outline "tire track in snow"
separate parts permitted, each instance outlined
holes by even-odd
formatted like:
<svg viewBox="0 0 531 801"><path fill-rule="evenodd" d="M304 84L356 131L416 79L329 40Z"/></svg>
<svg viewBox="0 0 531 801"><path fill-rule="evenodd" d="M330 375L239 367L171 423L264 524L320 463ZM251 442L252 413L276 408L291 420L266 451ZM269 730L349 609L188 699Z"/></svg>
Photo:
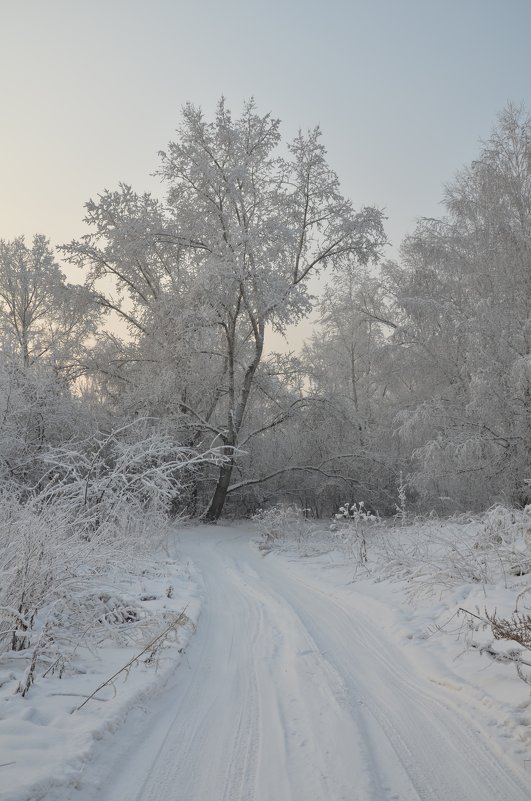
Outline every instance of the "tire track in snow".
<svg viewBox="0 0 531 801"><path fill-rule="evenodd" d="M227 776L224 782L223 792L220 798L224 801L231 801L253 797L261 726L256 677L255 671L250 671L247 684L246 693L242 693L242 702L240 707L237 728L232 747L231 759L227 771ZM261 614L254 621L254 629L250 647L253 651L261 635L262 627ZM231 649L229 653L229 662L232 655L234 644L234 634ZM252 605L248 604L250 619Z"/></svg>
<svg viewBox="0 0 531 801"><path fill-rule="evenodd" d="M353 591L342 595L328 592L292 574L287 563L280 558L277 565L281 573L265 568L266 579L276 587L281 586L289 604L294 607L323 650L334 655L334 662L351 691L351 700L358 696L367 721L373 719L376 738L378 728L384 734L417 790L422 801L472 801L527 801L531 796L531 787L524 777L520 778L506 763L496 744L488 742L488 732L473 724L455 705L450 705L437 688L416 674L400 648L377 634L378 622L364 611L363 597Z"/></svg>
<svg viewBox="0 0 531 801"><path fill-rule="evenodd" d="M378 801L396 797L382 776L375 755L369 746L370 740L364 714L351 703L348 688L334 664L321 653L319 646L297 612L277 593L253 571L256 577L252 585L245 581L241 584L242 591L252 595L267 613L267 627L262 640L267 643L267 633L273 632L278 644L274 657L268 660L270 667L262 682L261 694L265 696L274 687L273 704L276 708L282 736L276 738L283 743L284 763L288 765L284 787L279 789L282 798L287 798L286 787L290 787L290 798L323 800L358 799ZM401 763L394 766L394 779L401 789L400 799L430 801L431 795L417 793ZM236 587L249 567L243 562L233 576Z"/></svg>
<svg viewBox="0 0 531 801"><path fill-rule="evenodd" d="M292 568L284 557L262 557L248 542L250 535L244 529L207 528L183 533L179 548L203 571L206 599L199 626L171 689L162 693L145 722L131 739L129 751L121 750L110 776L99 776L99 785L89 795L90 771L83 792L75 792L67 801L212 801L530 801L531 787L502 761L496 747L434 686L417 674L404 653L377 629L377 619L355 591L328 593L318 580Z"/></svg>

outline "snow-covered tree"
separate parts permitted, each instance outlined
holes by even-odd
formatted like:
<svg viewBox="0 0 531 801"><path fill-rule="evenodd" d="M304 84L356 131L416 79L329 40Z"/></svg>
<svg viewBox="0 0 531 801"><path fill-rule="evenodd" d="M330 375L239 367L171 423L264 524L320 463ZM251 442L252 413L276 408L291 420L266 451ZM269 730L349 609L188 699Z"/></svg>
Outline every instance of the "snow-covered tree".
<svg viewBox="0 0 531 801"><path fill-rule="evenodd" d="M321 316L319 329L304 348L303 359L311 392L321 405L320 413L312 412L314 435L310 441L318 442L320 460L334 478L321 482L328 485L334 499L338 493L355 501L364 500L383 512L390 507L394 484L394 464L396 445L393 439L391 422L394 411L394 396L390 389L392 374L387 356L388 334L396 326L376 268L362 269L354 264L338 272L333 283L326 287L320 306ZM306 461L316 463L320 461L309 454ZM315 487L316 494L321 495L320 487Z"/></svg>
<svg viewBox="0 0 531 801"><path fill-rule="evenodd" d="M442 220L423 220L404 244L402 266L389 269L390 284L402 311L402 323L393 340L411 391L411 397L401 416L401 434L414 450L418 467L414 482L432 502L443 496L451 504L485 507L494 497L505 496L515 503L529 503L531 423L531 120L522 110L509 106L500 116L498 125L472 165L461 172L446 191L445 200L448 216Z"/></svg>
<svg viewBox="0 0 531 801"><path fill-rule="evenodd" d="M224 400L224 420L220 422L220 437L229 456L238 446L253 382L263 356L266 328L270 323L280 330L303 316L311 306L306 282L311 273L328 266L336 266L348 257L366 260L374 256L383 240L380 212L370 208L354 214L351 204L340 193L337 177L327 164L319 129L299 134L289 146L286 158L277 154L280 142L279 121L269 115L259 116L253 101L247 103L240 118L235 121L222 99L213 122L207 122L198 108L186 105L178 138L162 156L162 175L170 187L168 199L175 222L176 237L190 249L204 295L204 302L222 333L222 352L226 367L227 394ZM233 458L221 466L215 491L206 514L207 519L217 519L222 511L234 464Z"/></svg>
<svg viewBox="0 0 531 801"><path fill-rule="evenodd" d="M206 517L214 521L221 513L246 422L249 399L262 358L267 327L271 325L280 330L301 318L312 306L306 281L313 272L354 259L364 263L375 256L384 239L380 212L370 207L356 213L340 192L337 176L327 163L319 129L299 134L281 155L279 121L268 114L260 115L252 101L245 105L242 115L235 120L221 99L213 121L207 121L200 109L187 104L176 139L163 154L160 174L169 187L165 210L149 196L138 197L124 186L119 193L104 193L98 203L89 202L87 221L96 231L63 249L72 262L89 266L91 281L110 275L115 279L118 290L127 293L129 303L105 295L101 302L125 318L149 350L157 340L169 366L173 351L176 380L174 386L180 408L197 427L223 446L227 459L221 466ZM208 372L212 380L197 381L197 372ZM195 373L188 381L186 365ZM244 437L248 442L253 431L245 431Z"/></svg>
<svg viewBox="0 0 531 801"><path fill-rule="evenodd" d="M0 240L0 323L3 329L3 335L11 340L11 347L16 347L25 368L45 358L54 363L56 369L70 369L79 358L84 341L94 331L97 309L92 300L91 294L84 287L67 284L55 259L49 243L45 236L36 234L30 248L25 243L23 236L10 241Z"/></svg>

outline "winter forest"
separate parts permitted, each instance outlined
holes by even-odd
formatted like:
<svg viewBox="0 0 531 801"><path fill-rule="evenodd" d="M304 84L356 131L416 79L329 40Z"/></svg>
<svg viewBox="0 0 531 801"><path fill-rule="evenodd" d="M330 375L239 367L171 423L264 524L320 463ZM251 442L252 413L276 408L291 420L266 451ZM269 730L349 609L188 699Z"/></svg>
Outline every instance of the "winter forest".
<svg viewBox="0 0 531 801"><path fill-rule="evenodd" d="M498 501L522 508L531 501L531 314L531 120L523 109L507 106L473 162L444 188L444 217L423 219L403 242L399 262L386 259L385 214L377 208L353 208L328 160L320 129L302 130L293 142L282 141L280 122L250 103L234 118L222 99L212 120L191 104L185 108L174 140L160 156L160 199L123 184L86 202L85 236L54 248L43 233L0 243L1 380L1 477L4 502L42 515L53 508L78 520L88 531L130 514L245 517L264 506L286 501L308 509L316 517L329 517L344 500L363 500L383 516L394 513L401 488L413 509L423 512L482 511ZM299 352L274 353L267 336L299 321L316 309L315 332ZM65 283L61 262L79 267L79 285Z"/></svg>
<svg viewBox="0 0 531 801"><path fill-rule="evenodd" d="M71 634L96 621L138 622L137 613L94 590L94 577L155 552L175 523L241 520L285 508L302 510L307 522L331 519L346 502L369 518L480 516L495 505L518 512L531 503L531 117L523 107L508 104L478 145L477 157L441 186L441 218L422 217L401 244L399 259L389 259L385 209L352 205L326 155L326 129L303 127L291 142L284 137L282 123L251 100L233 112L222 98L212 114L190 103L184 107L171 141L158 155L159 194L139 193L125 182L86 200L83 237L67 242L50 242L45 231L0 241L0 652L26 655L16 672L18 695L29 693L40 657L46 670L65 672L74 648ZM270 341L310 317L314 333L300 346L276 352Z"/></svg>

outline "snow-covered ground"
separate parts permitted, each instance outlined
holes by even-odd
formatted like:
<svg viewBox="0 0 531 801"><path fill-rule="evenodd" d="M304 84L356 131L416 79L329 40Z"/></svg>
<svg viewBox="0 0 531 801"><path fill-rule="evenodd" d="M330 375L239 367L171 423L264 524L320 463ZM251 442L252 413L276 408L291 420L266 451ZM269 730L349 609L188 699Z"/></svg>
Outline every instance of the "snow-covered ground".
<svg viewBox="0 0 531 801"><path fill-rule="evenodd" d="M102 607L108 610L101 622L99 644L91 637L87 647L81 636L79 646L71 649L67 665L57 665L43 677L47 665L38 665L35 682L24 698L17 691L21 674L18 662L28 663L28 653L4 654L0 665L0 801L21 801L58 797L61 788L76 788L82 782L86 764L96 758L99 742L111 750L122 735L122 725L131 718L131 710L149 706L151 700L172 677L199 616L202 596L201 580L191 564L160 556L158 563L151 563L142 575L133 575L129 570L117 571L101 585ZM113 682L101 689L81 709L77 709L92 693L142 651L143 647L178 619L182 610L186 610L176 630L163 639L159 648L149 648L131 668L120 673ZM126 602L136 619L129 624L119 619L118 603L120 615Z"/></svg>
<svg viewBox="0 0 531 801"><path fill-rule="evenodd" d="M531 796L530 688L516 674L514 664L496 661L481 651L518 651L517 646L494 639L489 625L458 610L464 608L484 619L486 609L508 617L527 579L511 566L520 553L521 568L527 557L526 542L515 537L505 549L488 546L499 535L476 524L434 523L366 532L364 545L359 535L321 534L310 528L293 539L279 537L270 548L260 549L253 525L188 528L177 534L173 557L196 565L202 587L199 591L190 566L171 601L177 611L192 597L187 613L197 620L200 594L203 598L201 617L179 665L178 647L163 650L158 671L145 664L132 669L127 680L118 679L114 698L107 687L103 701L92 701L73 715L70 711L127 657L123 650L95 655L89 674L39 680L25 699L13 695L8 680L2 687L0 800L96 801L420 801L527 801ZM156 601L146 603L168 604L160 581Z"/></svg>

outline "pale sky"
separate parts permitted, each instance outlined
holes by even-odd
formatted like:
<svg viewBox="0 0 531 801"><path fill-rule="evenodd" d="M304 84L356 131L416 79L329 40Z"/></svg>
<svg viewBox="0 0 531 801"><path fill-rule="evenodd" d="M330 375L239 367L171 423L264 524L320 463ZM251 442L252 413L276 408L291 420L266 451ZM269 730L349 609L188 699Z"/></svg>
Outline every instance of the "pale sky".
<svg viewBox="0 0 531 801"><path fill-rule="evenodd" d="M222 93L236 114L245 99L254 96L260 110L281 118L284 135L290 139L298 129L321 124L330 162L340 176L343 192L358 205L374 204L387 210L387 232L394 249L413 226L416 217L441 215L442 185L477 155L479 138L488 136L498 113L509 100L531 107L531 0L224 0L0 0L0 101L2 105L0 132L0 239L43 232L57 245L83 233L83 203L106 188L114 188L120 180L162 196L157 180L149 177L158 165L157 153L173 137L182 105L189 99L211 115Z"/></svg>

